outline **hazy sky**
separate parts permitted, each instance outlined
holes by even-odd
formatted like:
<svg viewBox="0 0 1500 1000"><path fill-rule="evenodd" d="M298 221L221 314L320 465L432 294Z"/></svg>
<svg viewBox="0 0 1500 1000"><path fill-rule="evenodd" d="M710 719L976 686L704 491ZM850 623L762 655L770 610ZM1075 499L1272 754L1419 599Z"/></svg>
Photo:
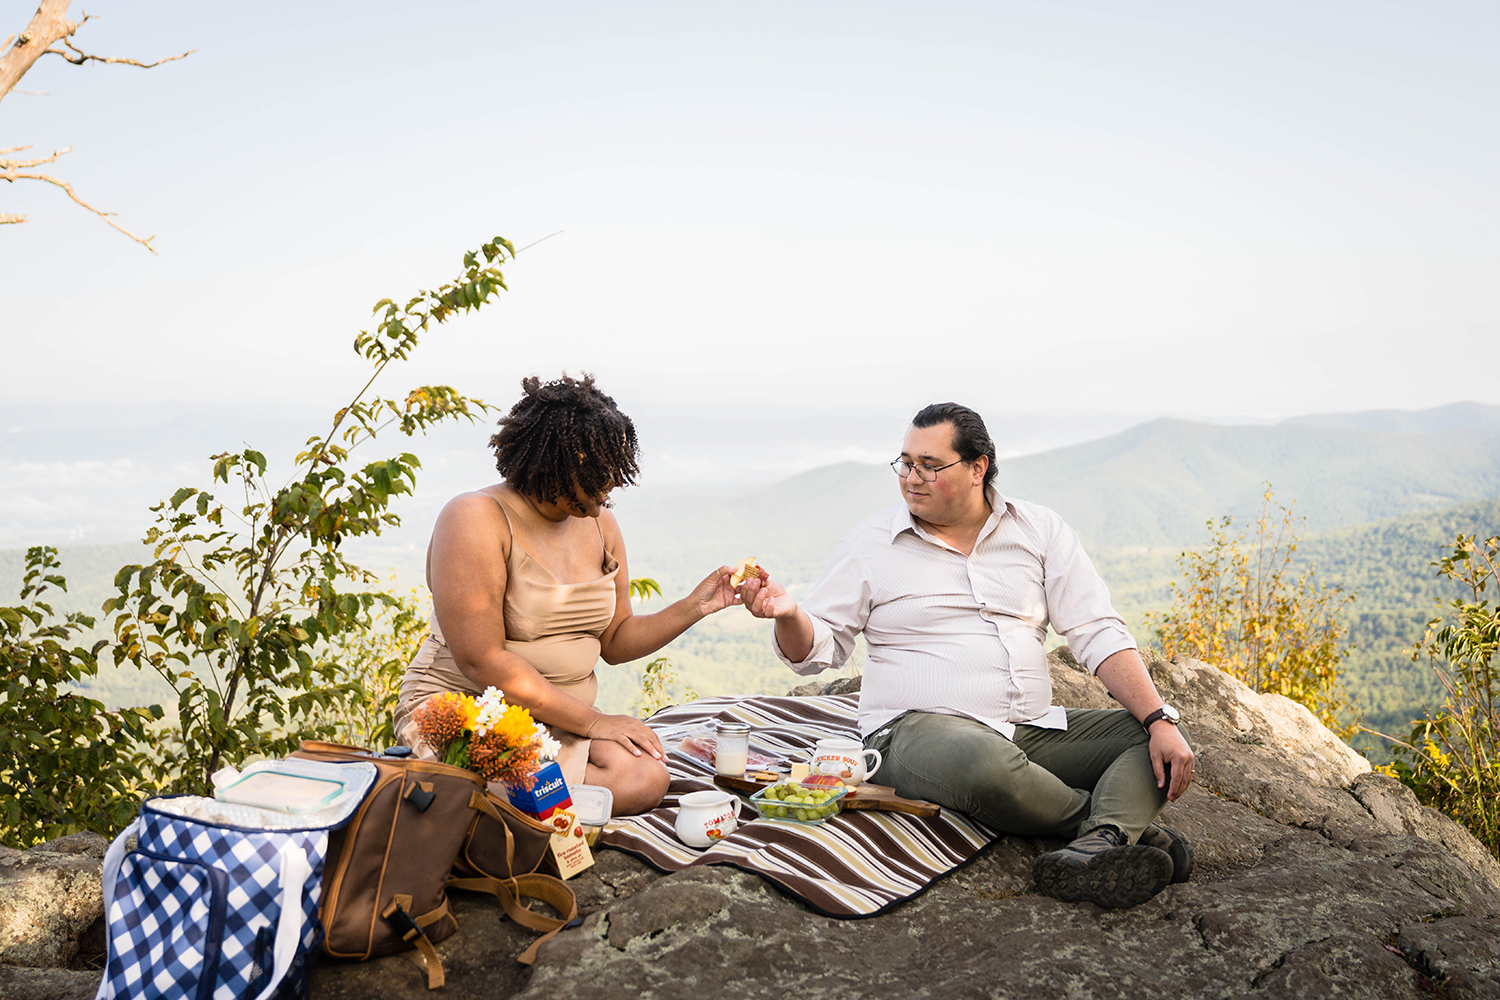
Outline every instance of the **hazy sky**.
<svg viewBox="0 0 1500 1000"><path fill-rule="evenodd" d="M0 185L0 210L28 214L26 225L0 227L4 402L199 400L338 405L365 371L348 346L376 302L456 277L463 252L498 234L532 248L510 267L504 302L434 333L387 393L433 381L509 404L522 374L592 370L620 400L912 407L942 396L1009 411L1168 413L1226 419L1386 407L1421 408L1468 398L1500 405L1498 269L1500 5L1489 2L1125 2L383 3L93 1L77 43L88 52L150 59L196 48L194 56L152 70L43 61L0 106L0 147L74 148L50 169L133 231L156 235L156 258L41 184ZM35 3L0 0L0 39L24 26Z"/></svg>

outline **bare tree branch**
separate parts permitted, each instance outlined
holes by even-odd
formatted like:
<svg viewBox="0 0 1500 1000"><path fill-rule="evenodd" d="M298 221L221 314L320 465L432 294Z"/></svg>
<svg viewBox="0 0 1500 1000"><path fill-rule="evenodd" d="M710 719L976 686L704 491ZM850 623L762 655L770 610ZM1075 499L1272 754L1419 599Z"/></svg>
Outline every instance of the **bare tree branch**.
<svg viewBox="0 0 1500 1000"><path fill-rule="evenodd" d="M9 180L14 179L8 174L16 169L25 169L56 161L62 155L71 151L71 146L55 152L51 156L39 159L23 161L13 161L0 158L0 179ZM5 149L0 149L0 154L19 152L30 148L30 145Z"/></svg>
<svg viewBox="0 0 1500 1000"><path fill-rule="evenodd" d="M78 28L78 23L68 20L66 16L69 0L42 0L28 27L17 36L15 44L0 57L0 99L10 92L41 55L57 41L72 34Z"/></svg>
<svg viewBox="0 0 1500 1000"><path fill-rule="evenodd" d="M70 151L70 147L55 152L49 157L25 161L15 161L0 159L0 180L12 183L17 180L34 180L49 183L62 189L74 202L97 215L113 228L144 246L152 253L156 253L150 242L154 236L142 239L111 220L110 216L114 214L97 209L80 198L68 183L47 174L21 172L32 167L55 161L60 156ZM16 215L0 215L0 223L19 223L25 221L25 217ZM18 147L3 152L16 152L30 147Z"/></svg>
<svg viewBox="0 0 1500 1000"><path fill-rule="evenodd" d="M191 50L176 56L166 57L150 63L144 63L137 60L121 57L103 57L85 53L72 44L69 40L63 38L63 44L77 55L72 55L55 48L49 48L42 54L55 54L76 65L82 65L89 60L109 64L129 65L144 68L152 68L163 63L183 59L197 50ZM85 21L93 16L85 15ZM84 22L80 20L79 27Z"/></svg>
<svg viewBox="0 0 1500 1000"><path fill-rule="evenodd" d="M77 23L66 18L70 0L42 0L27 29L17 35L9 36L0 48L5 50L0 56L0 100L9 94L43 54L55 54L76 65L91 61L149 68L184 58L195 50L149 63L121 57L103 57L85 53L68 40L80 26L93 18L85 12ZM70 151L70 147L53 153L50 157L25 161L0 160L0 181L32 180L46 182L61 188L74 202L97 215L118 231L156 253L149 243L155 236L142 239L109 219L113 213L104 212L82 200L68 183L46 174L20 172L55 160L64 153ZM25 222L25 216L0 213L0 225ZM24 146L0 150L0 154L15 153L30 147ZM73 54L53 47L60 40Z"/></svg>

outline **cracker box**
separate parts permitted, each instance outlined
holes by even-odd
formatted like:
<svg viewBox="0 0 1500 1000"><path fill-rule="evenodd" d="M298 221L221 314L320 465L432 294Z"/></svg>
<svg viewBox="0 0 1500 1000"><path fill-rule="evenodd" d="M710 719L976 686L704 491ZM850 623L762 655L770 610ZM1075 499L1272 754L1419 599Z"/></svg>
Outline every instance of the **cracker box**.
<svg viewBox="0 0 1500 1000"><path fill-rule="evenodd" d="M551 837L550 848L552 862L561 878L568 879L594 864L585 829L572 808L554 810L548 821L556 830Z"/></svg>
<svg viewBox="0 0 1500 1000"><path fill-rule="evenodd" d="M555 761L548 763L536 772L533 786L530 790L518 785L508 785L507 790L510 803L521 812L542 820L548 820L558 811L568 809L572 806L572 798L560 768Z"/></svg>

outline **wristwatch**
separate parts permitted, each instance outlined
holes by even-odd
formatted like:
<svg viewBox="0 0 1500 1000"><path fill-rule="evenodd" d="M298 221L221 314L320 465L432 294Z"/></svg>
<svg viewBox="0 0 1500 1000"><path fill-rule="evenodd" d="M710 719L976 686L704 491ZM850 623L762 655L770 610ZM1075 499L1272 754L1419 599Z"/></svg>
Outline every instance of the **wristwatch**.
<svg viewBox="0 0 1500 1000"><path fill-rule="evenodd" d="M1151 726L1156 722L1164 719L1176 726L1180 720L1180 714L1177 709L1170 705L1164 703L1161 707L1149 714L1142 722L1143 727L1149 732Z"/></svg>

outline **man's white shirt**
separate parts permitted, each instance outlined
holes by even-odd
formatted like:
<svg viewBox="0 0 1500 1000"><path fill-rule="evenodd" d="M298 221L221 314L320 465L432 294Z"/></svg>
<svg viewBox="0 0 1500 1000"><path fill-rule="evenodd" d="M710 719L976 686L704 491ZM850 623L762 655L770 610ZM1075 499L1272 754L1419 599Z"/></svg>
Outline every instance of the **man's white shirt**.
<svg viewBox="0 0 1500 1000"><path fill-rule="evenodd" d="M845 664L861 631L867 640L858 721L866 737L906 710L915 710L973 717L1011 738L1017 723L1066 730L1065 709L1051 704L1052 687L1043 648L1048 624L1065 637L1078 660L1093 673L1112 653L1137 647L1076 535L1053 510L1023 501L1008 500L992 489L986 495L992 510L968 557L917 525L903 501L862 522L844 538L801 608L811 617L815 638L807 659L792 662L776 645L776 654L797 673L808 674Z"/></svg>

